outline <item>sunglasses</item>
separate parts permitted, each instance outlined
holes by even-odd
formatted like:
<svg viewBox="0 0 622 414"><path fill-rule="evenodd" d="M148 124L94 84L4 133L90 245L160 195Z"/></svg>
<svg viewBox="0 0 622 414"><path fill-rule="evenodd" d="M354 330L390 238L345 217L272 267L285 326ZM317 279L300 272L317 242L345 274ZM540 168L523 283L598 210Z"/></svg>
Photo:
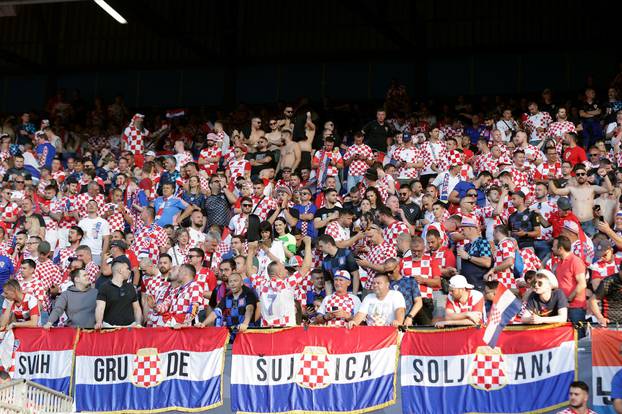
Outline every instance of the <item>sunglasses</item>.
<svg viewBox="0 0 622 414"><path fill-rule="evenodd" d="M15 181L16 184L23 184L26 182L24 181Z"/></svg>
<svg viewBox="0 0 622 414"><path fill-rule="evenodd" d="M408 193L400 193L401 196L408 196Z"/></svg>
<svg viewBox="0 0 622 414"><path fill-rule="evenodd" d="M579 176L587 176L587 173L577 173L574 175Z"/></svg>
<svg viewBox="0 0 622 414"><path fill-rule="evenodd" d="M189 258L199 258L202 256L194 255L188 255Z"/></svg>
<svg viewBox="0 0 622 414"><path fill-rule="evenodd" d="M477 193L467 193L466 196L471 197L477 197Z"/></svg>
<svg viewBox="0 0 622 414"><path fill-rule="evenodd" d="M600 155L599 154L588 154L592 157L596 157Z"/></svg>
<svg viewBox="0 0 622 414"><path fill-rule="evenodd" d="M252 207L252 204L242 204L242 207Z"/></svg>
<svg viewBox="0 0 622 414"><path fill-rule="evenodd" d="M536 281L533 285L537 287L542 287L544 284L544 282L540 281Z"/></svg>

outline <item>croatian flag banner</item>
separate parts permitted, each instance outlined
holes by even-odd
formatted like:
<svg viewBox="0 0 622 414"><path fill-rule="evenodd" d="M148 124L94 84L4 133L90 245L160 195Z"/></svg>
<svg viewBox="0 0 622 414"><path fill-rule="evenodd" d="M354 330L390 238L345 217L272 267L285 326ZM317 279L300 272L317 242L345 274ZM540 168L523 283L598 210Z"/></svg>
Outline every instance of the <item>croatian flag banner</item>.
<svg viewBox="0 0 622 414"><path fill-rule="evenodd" d="M248 413L284 413L295 412L318 413L360 413L374 410L394 404L396 399L397 351L397 329L390 327L358 327L351 329L323 327L311 327L307 329L301 327L281 330L267 330L247 332L238 335L233 346L231 376L231 400L233 412Z"/></svg>
<svg viewBox="0 0 622 414"><path fill-rule="evenodd" d="M590 393L593 399L593 409L600 413L615 413L613 402L614 399L622 399L622 332L598 328L592 330L592 386Z"/></svg>
<svg viewBox="0 0 622 414"><path fill-rule="evenodd" d="M77 331L71 328L57 328L50 330L46 330L39 328L17 328L6 332L0 345L3 364L13 379L27 379L59 392L69 395L71 382L73 353Z"/></svg>
<svg viewBox="0 0 622 414"><path fill-rule="evenodd" d="M560 326L526 328L516 327L504 330L499 336L496 348L490 348L483 340L482 330L475 328L462 328L446 331L409 331L405 333L401 346L401 367L402 407L405 414L474 412L481 413L516 413L551 410L567 404L569 385L576 377L576 342L572 326L564 324Z"/></svg>
<svg viewBox="0 0 622 414"><path fill-rule="evenodd" d="M181 411L198 411L220 406L223 402L223 377L225 348L228 341L228 331L224 328L193 328L174 330L168 328L130 329L125 328L106 332L82 332L76 349L75 402L78 411L128 412L158 412L176 408Z"/></svg>

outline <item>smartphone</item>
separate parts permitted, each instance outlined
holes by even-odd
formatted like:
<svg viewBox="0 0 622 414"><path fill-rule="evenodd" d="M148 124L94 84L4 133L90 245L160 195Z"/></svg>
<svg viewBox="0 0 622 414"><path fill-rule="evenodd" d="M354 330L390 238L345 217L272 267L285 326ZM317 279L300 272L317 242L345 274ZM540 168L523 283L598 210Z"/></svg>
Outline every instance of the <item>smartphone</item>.
<svg viewBox="0 0 622 414"><path fill-rule="evenodd" d="M339 310L340 309L336 306L333 306L331 309L332 312L335 312Z"/></svg>

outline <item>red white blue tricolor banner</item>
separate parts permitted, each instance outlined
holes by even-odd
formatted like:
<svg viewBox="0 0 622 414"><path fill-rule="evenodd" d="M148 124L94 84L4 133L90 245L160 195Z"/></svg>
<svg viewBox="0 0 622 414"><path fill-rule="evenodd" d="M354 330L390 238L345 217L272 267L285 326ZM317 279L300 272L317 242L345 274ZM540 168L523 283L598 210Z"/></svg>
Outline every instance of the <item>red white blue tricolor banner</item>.
<svg viewBox="0 0 622 414"><path fill-rule="evenodd" d="M409 331L405 333L401 346L401 368L402 408L404 414L443 413L447 414L471 412L482 413L517 413L552 410L567 404L569 384L576 379L576 342L574 331L570 325L526 328L521 327L507 328L499 336L497 346L493 349L484 343L482 329L472 328L462 328L446 331Z"/></svg>
<svg viewBox="0 0 622 414"><path fill-rule="evenodd" d="M168 328L152 328L148 329L123 329L99 332L82 332L76 349L75 394L74 399L78 411L118 412L149 412L173 409L187 411L201 411L221 405L223 401L223 377L225 348L228 341L228 332L226 328L189 328L176 331Z"/></svg>
<svg viewBox="0 0 622 414"><path fill-rule="evenodd" d="M73 351L75 345L77 330L69 328L59 328L52 331L36 328L18 328L5 332L0 348L3 365L13 379L27 379L69 396L72 371Z"/></svg>
<svg viewBox="0 0 622 414"><path fill-rule="evenodd" d="M613 399L622 399L622 332L597 328L592 330L592 386L590 393L593 399L593 409L600 413L615 413L613 406Z"/></svg>
<svg viewBox="0 0 622 414"><path fill-rule="evenodd" d="M397 342L398 334L396 329L391 327L358 327L350 330L326 327L311 327L307 329L301 327L279 330L245 332L238 335L233 346L231 376L231 396L232 412L247 413L283 413L294 412L317 413L334 413L367 412L394 404L396 400L396 386L398 349Z"/></svg>

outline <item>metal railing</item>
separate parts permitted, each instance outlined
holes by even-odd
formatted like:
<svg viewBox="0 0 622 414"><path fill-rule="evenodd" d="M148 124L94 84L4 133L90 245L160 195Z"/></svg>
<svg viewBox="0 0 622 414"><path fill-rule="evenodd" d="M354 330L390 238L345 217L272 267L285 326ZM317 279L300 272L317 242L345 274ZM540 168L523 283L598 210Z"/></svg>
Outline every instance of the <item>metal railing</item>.
<svg viewBox="0 0 622 414"><path fill-rule="evenodd" d="M0 385L0 414L11 414L15 413L26 414L53 413L57 414L73 412L73 398L28 380L20 379L22 380L16 380Z"/></svg>

